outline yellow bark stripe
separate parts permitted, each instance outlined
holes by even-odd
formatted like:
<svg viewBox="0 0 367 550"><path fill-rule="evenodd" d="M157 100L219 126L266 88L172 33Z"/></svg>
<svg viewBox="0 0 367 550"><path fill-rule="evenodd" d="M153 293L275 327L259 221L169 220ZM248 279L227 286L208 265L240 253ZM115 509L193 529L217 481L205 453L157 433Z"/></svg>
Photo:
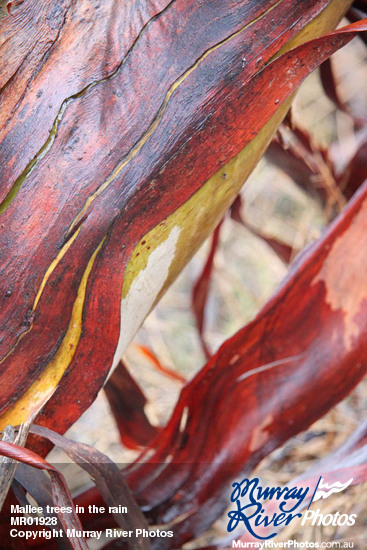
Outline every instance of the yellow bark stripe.
<svg viewBox="0 0 367 550"><path fill-rule="evenodd" d="M294 96L294 95L284 102L255 138L235 157L213 176L182 206L145 235L133 251L125 273L122 292L122 299L126 298L132 283L141 270L146 268L150 254L163 242L167 239L174 226L178 226L180 230L180 236L176 248L176 254L171 266L169 275L160 294L157 298L156 302L173 281L185 264L189 261L203 241L213 230L238 193L243 184L264 152L274 132L284 117ZM287 51L335 28L350 4L352 0L334 0L324 10L281 49L274 57L278 57Z"/></svg>
<svg viewBox="0 0 367 550"><path fill-rule="evenodd" d="M62 248L54 259L51 263L44 276L34 301L32 308L32 312L34 312L48 280L54 270L60 261L64 256L71 245L74 241L79 233L81 226L73 235L69 240ZM2 357L0 361L0 365L11 355L18 345L21 340L33 329L33 321L27 330L20 335L17 340L13 347L8 351L6 355Z"/></svg>
<svg viewBox="0 0 367 550"><path fill-rule="evenodd" d="M178 225L181 230L175 256L170 267L169 275L162 290L156 301L171 283L205 238L211 232L233 200L245 180L263 153L274 131L284 116L291 102L291 97L280 106L277 112L252 141L245 147L243 151L228 163L183 205L144 236L135 249L127 266L122 291L122 298L128 294L132 282L139 272L146 267L150 253L165 240L174 226ZM0 430L7 424L16 425L35 415L54 392L62 376L72 360L81 335L83 307L88 277L96 257L104 241L104 238L92 256L84 273L73 308L68 330L55 356L38 378L19 400L0 419ZM327 8L280 52L281 53L334 27L350 3L343 0L335 0ZM46 272L34 302L35 309L49 277L78 234L78 230L59 253ZM216 45L204 55L208 54L220 45ZM103 190L99 187L98 194Z"/></svg>
<svg viewBox="0 0 367 550"><path fill-rule="evenodd" d="M70 322L66 334L55 356L36 380L18 401L0 417L0 430L3 430L7 424L15 425L22 423L35 417L39 411L52 395L65 371L70 364L73 358L80 339L82 327L82 315L88 278L97 255L101 248L105 239L105 237L99 245L91 257L86 268L79 286L77 296L73 306Z"/></svg>
<svg viewBox="0 0 367 550"><path fill-rule="evenodd" d="M87 211L92 202L108 187L121 171L136 155L154 132L162 119L166 110L168 104L172 96L177 89L196 69L210 54L233 39L266 16L270 12L276 8L283 0L279 0L278 2L269 8L256 18L229 36L205 51L199 59L190 67L170 86L156 115L149 127L136 144L112 172L110 176L100 186L86 201L83 208L72 223L69 229L71 231Z"/></svg>

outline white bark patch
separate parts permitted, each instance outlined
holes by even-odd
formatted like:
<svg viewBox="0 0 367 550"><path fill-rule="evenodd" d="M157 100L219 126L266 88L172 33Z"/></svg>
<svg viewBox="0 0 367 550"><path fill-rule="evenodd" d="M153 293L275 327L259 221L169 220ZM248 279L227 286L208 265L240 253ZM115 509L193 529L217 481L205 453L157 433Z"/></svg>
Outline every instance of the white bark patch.
<svg viewBox="0 0 367 550"><path fill-rule="evenodd" d="M313 279L312 285L321 281L325 284L326 294L326 301L333 311L342 311L344 316L344 345L348 351L352 348L353 340L359 336L360 330L356 317L360 310L363 300L367 300L367 286L366 282L367 266L367 244L366 240L367 230L367 202L366 200L349 227L333 244L319 274Z"/></svg>
<svg viewBox="0 0 367 550"><path fill-rule="evenodd" d="M141 270L133 281L126 297L121 302L120 338L114 356L112 368L116 366L120 360L126 348L136 333L145 318L150 311L169 274L169 269L175 255L176 246L180 232L179 226L174 226L171 231L167 239L160 244L150 255L145 269Z"/></svg>

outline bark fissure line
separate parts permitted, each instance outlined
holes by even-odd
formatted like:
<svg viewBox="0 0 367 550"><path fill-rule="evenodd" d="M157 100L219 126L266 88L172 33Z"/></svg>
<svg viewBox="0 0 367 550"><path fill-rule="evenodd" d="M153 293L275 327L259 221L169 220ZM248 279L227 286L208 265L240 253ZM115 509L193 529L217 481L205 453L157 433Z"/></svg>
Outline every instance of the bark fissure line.
<svg viewBox="0 0 367 550"><path fill-rule="evenodd" d="M65 254L77 237L81 228L81 224L78 229L64 245L59 251L57 255L51 263L44 276L42 280L38 291L35 298L32 308L32 312L33 314L40 299L47 282L52 273ZM21 340L32 330L34 322L32 321L28 329L20 334L18 338L13 346L0 360L0 365L13 353Z"/></svg>
<svg viewBox="0 0 367 550"><path fill-rule="evenodd" d="M81 218L86 212L92 203L112 182L126 165L134 158L154 132L162 119L166 110L168 104L172 96L177 89L196 69L211 53L235 38L244 31L267 15L271 11L279 5L284 0L278 0L278 2L269 8L256 18L207 50L181 75L175 80L168 90L152 122L149 127L133 146L111 173L110 175L86 201L84 206L70 226L69 234Z"/></svg>
<svg viewBox="0 0 367 550"><path fill-rule="evenodd" d="M21 422L28 420L30 414L32 419L51 397L56 389L58 384L66 370L73 360L82 334L83 312L86 295L88 280L95 261L106 239L105 235L91 256L80 282L78 290L73 306L67 330L63 339L57 348L53 357L47 364L42 372L42 377L36 378L39 373L35 373L35 378L20 398L14 397L10 407L5 413L1 420L4 424L12 424L17 422L20 417L24 418Z"/></svg>
<svg viewBox="0 0 367 550"><path fill-rule="evenodd" d="M120 172L136 155L154 132L163 116L171 97L176 90L184 81L211 53L239 35L245 30L260 20L279 5L284 0L279 0L275 4L251 21L230 35L207 50L171 85L151 125L115 168L105 182L87 199L83 208L74 219L66 233L65 243L51 263L43 278L35 299L32 310L34 312L48 280L54 270L80 232L85 214L91 204L110 184ZM177 0L172 0L161 12L148 21L141 31L120 65L110 76L90 84L80 92L64 100L47 141L43 146L38 155L34 158L14 185L11 191L0 205L0 215L8 207L27 177L38 163L49 151L56 137L58 128L68 104L75 99L81 97L98 84L114 78L126 61L129 54L135 46L147 26L162 15ZM33 329L33 322L28 329L20 335L14 345L0 361L0 365L14 352L22 338ZM5 204L10 194L12 194L11 200Z"/></svg>
<svg viewBox="0 0 367 550"><path fill-rule="evenodd" d="M13 110L14 111L22 100L31 82L34 78L39 72L41 68L43 62L45 58L50 52L58 40L61 32L66 22L67 15L71 7L75 2L75 0L72 0L66 8L63 16L63 20L60 26L54 39L49 40L49 46L44 53L36 70L27 81L25 89L16 105ZM8 79L0 89L0 96L5 89L14 79L18 73L18 72L34 49L36 45L36 42L34 42L33 46L21 63L16 69L12 75L10 75ZM10 38L10 37L2 43L3 47Z"/></svg>
<svg viewBox="0 0 367 550"><path fill-rule="evenodd" d="M47 60L56 44L65 25L67 20L67 16L69 11L74 4L76 0L73 0L68 6L63 16L63 20L60 26L54 39L49 40L49 46L44 53L41 58L36 68L32 73L26 84L26 86L15 106L12 110L11 115L12 116L24 98L30 85L42 69L44 64Z"/></svg>
<svg viewBox="0 0 367 550"><path fill-rule="evenodd" d="M121 61L112 73L101 79L93 81L88 84L79 91L63 100L53 123L47 139L39 150L20 175L16 180L6 196L0 204L0 215L9 207L27 178L41 159L49 152L57 136L58 130L66 110L70 103L86 95L89 91L97 86L115 78L127 61L132 52L136 47L142 36L150 25L164 14L177 0L171 0L165 7L165 8L148 20L142 28Z"/></svg>

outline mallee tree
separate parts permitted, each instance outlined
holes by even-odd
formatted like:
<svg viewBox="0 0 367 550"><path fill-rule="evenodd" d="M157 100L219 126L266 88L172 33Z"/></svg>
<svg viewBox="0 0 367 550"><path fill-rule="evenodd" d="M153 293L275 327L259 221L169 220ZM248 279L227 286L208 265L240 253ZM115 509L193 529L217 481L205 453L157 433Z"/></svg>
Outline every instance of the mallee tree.
<svg viewBox="0 0 367 550"><path fill-rule="evenodd" d="M337 0L140 0L132 1L61 0L26 0L4 4L0 26L1 100L0 123L0 304L0 430L24 424L23 434L31 431L26 443L11 437L0 442L2 454L51 471L51 481L31 484L27 467L5 463L3 498L12 483L18 499L23 487L37 500L70 499L61 477L43 460L52 443L63 445L75 460L84 464L105 498L117 506L128 501L133 517L103 515L103 526L135 524L173 525L173 537L152 538L152 548L177 548L201 535L220 515L226 506L226 491L235 477L251 471L266 455L319 418L356 386L366 372L367 292L366 280L367 176L365 164L355 164L343 186L348 203L320 239L296 260L283 284L251 323L228 340L191 381L186 382L168 425L158 431L144 414L144 397L121 361L125 348L160 297L233 204L244 181L260 159L289 110L295 92L304 79L358 34L366 36L365 1ZM60 437L92 403L114 368L105 388L125 444L145 449L139 462L123 473L96 452ZM59 515L60 526L66 529L70 521L84 529L93 528L93 517ZM198 319L202 313L207 288L205 274L193 300ZM16 498L10 491L3 509L2 535L7 538L7 511ZM92 489L74 502L104 502ZM125 540L128 548L148 547L148 540ZM70 540L74 548L86 548L83 536ZM334 31L345 13L352 23ZM335 98L331 77L329 93Z"/></svg>

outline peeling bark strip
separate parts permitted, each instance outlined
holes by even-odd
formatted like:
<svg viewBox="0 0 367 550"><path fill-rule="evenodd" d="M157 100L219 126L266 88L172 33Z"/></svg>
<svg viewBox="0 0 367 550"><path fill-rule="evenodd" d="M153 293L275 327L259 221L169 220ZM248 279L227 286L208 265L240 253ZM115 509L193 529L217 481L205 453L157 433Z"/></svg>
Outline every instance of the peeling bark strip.
<svg viewBox="0 0 367 550"><path fill-rule="evenodd" d="M65 530L74 529L83 531L83 529L76 511L68 488L64 476L53 466L36 454L29 450L10 442L0 441L0 454L7 457L29 465L41 470L45 470L49 473L51 480L53 502L60 510L57 514L62 525ZM90 550L84 537L80 536L75 538L70 538L70 542L75 550ZM65 512L66 508L69 513Z"/></svg>
<svg viewBox="0 0 367 550"><path fill-rule="evenodd" d="M104 387L107 398L120 435L121 442L127 447L133 449L138 449L147 445L159 434L159 429L153 426L149 421L144 410L147 400L142 390L129 372L122 360L121 360Z"/></svg>
<svg viewBox="0 0 367 550"><path fill-rule="evenodd" d="M352 233L362 249L366 241L367 205L367 180L356 196L322 237L296 261L284 283L251 323L227 340L202 370L184 387L169 423L141 456L139 460L125 470L126 480L151 524L164 524L180 518L174 525L174 536L167 547L163 539L157 540L154 549L181 548L184 543L199 536L220 516L228 505L228 488L236 477L249 474L263 458L290 438L306 428L347 395L367 372L367 300L359 285L350 284L347 299L340 308L331 303L328 294L333 289L338 275L342 283L367 270L367 257L363 254L352 255L348 247ZM99 503L99 495L93 490L89 490L75 500L77 504ZM86 514L81 517L84 526L91 526L93 519ZM366 470L356 472L356 478L362 482ZM350 318L355 324L353 334L349 334ZM341 254L342 249L345 253L334 262L335 253ZM353 438L356 448L361 444L358 438ZM363 444L365 437L364 431L360 437ZM352 451L350 445L343 451Z"/></svg>
<svg viewBox="0 0 367 550"><path fill-rule="evenodd" d="M72 441L43 427L33 426L32 429L33 433L48 439L58 446L77 464L87 472L96 485L109 509L113 508L115 511L112 515L119 526L126 530L130 530L135 535L126 541L126 546L128 550L150 550L150 544L149 538L139 537L135 534L137 529L148 529L148 524L143 514L133 498L129 488L121 472L115 464L105 455L99 451L85 444ZM117 512L120 506L128 510L128 514ZM94 521L99 520L94 516Z"/></svg>
<svg viewBox="0 0 367 550"><path fill-rule="evenodd" d="M363 28L362 24L320 39L268 63L278 52L334 27L351 2L346 0L277 0L140 2L134 3L60 0L56 3L27 1L1 21L2 99L0 141L2 185L0 311L1 342L0 406L7 422L17 423L40 408L56 389L38 420L62 432L87 408L102 385L109 370L120 335L120 308L125 269L139 241L147 234L179 218L182 227L190 207L190 227L201 226L193 234L181 230L167 278L157 285L158 291L168 284L232 202L241 183L258 159L287 108L286 100L308 73ZM225 184L220 169L232 175L236 184ZM157 231L152 250L168 237ZM214 201L206 217L202 215L210 196ZM147 263L150 253L147 248L143 250Z"/></svg>
<svg viewBox="0 0 367 550"><path fill-rule="evenodd" d="M152 522L167 522L183 514L188 514L174 529L176 547L205 530L228 504L225 495L233 479L242 473L249 473L260 460L295 434L305 429L349 393L367 372L367 311L366 280L361 286L360 277L367 272L367 255L353 252L357 241L360 250L365 248L367 231L367 181L360 192L324 236L297 263L280 289L252 322L227 341L196 377L184 387L170 422L155 442L153 455L148 449L149 457L147 464L136 466L127 479L140 503L148 507ZM334 299L337 288L344 298ZM157 477L157 462L161 469ZM182 429L182 416L186 419Z"/></svg>

